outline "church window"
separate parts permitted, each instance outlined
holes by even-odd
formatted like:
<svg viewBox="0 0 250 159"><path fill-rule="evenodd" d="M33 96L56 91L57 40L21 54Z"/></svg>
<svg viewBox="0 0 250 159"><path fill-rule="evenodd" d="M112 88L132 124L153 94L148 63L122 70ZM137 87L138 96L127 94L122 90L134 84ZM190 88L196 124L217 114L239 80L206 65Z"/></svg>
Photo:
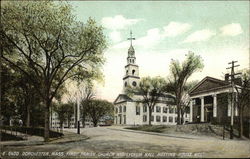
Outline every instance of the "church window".
<svg viewBox="0 0 250 159"><path fill-rule="evenodd" d="M126 87L127 86L127 82L125 82L124 86Z"/></svg>
<svg viewBox="0 0 250 159"><path fill-rule="evenodd" d="M122 111L122 107L120 105L119 109L119 113L123 112Z"/></svg>
<svg viewBox="0 0 250 159"><path fill-rule="evenodd" d="M161 107L160 106L156 106L156 112L161 112Z"/></svg>
<svg viewBox="0 0 250 159"><path fill-rule="evenodd" d="M143 112L147 112L147 106L145 104L143 107Z"/></svg>
<svg viewBox="0 0 250 159"><path fill-rule="evenodd" d="M140 115L140 107L138 106L136 106L136 115Z"/></svg>
<svg viewBox="0 0 250 159"><path fill-rule="evenodd" d="M135 87L137 85L135 81L133 81L132 85Z"/></svg>
<svg viewBox="0 0 250 159"><path fill-rule="evenodd" d="M173 117L170 116L169 118L169 122L172 123L173 121Z"/></svg>
<svg viewBox="0 0 250 159"><path fill-rule="evenodd" d="M126 106L123 107L123 112L126 112Z"/></svg>
<svg viewBox="0 0 250 159"><path fill-rule="evenodd" d="M172 107L169 108L169 113L174 113L174 108Z"/></svg>
<svg viewBox="0 0 250 159"><path fill-rule="evenodd" d="M161 120L160 121L161 117L160 116L156 116L156 122L160 122Z"/></svg>
<svg viewBox="0 0 250 159"><path fill-rule="evenodd" d="M164 113L167 113L168 109L167 107L164 107L163 110Z"/></svg>
<svg viewBox="0 0 250 159"><path fill-rule="evenodd" d="M135 70L132 70L132 75L136 74L135 73Z"/></svg>
<svg viewBox="0 0 250 159"><path fill-rule="evenodd" d="M177 122L177 117L175 117L175 122Z"/></svg>
<svg viewBox="0 0 250 159"><path fill-rule="evenodd" d="M147 116L145 115L143 115L143 122L146 122L147 120Z"/></svg>
<svg viewBox="0 0 250 159"><path fill-rule="evenodd" d="M163 122L167 122L167 116L163 116Z"/></svg>
<svg viewBox="0 0 250 159"><path fill-rule="evenodd" d="M152 114L151 119L152 123L154 120L154 116Z"/></svg>
<svg viewBox="0 0 250 159"><path fill-rule="evenodd" d="M116 113L118 113L118 108L116 108Z"/></svg>
<svg viewBox="0 0 250 159"><path fill-rule="evenodd" d="M128 70L126 70L126 75L128 75Z"/></svg>

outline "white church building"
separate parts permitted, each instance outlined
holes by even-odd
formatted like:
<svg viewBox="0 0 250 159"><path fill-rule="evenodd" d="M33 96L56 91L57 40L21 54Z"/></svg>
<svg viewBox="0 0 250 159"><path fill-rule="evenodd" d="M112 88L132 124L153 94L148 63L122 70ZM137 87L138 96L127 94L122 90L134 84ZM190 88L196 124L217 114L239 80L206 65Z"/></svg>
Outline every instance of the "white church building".
<svg viewBox="0 0 250 159"><path fill-rule="evenodd" d="M170 94L163 94L160 98L158 103L156 104L152 113L151 119L149 117L149 108L141 103L137 102L144 98L138 93L130 97L124 93L118 95L114 102L115 107L114 112L114 125L147 125L150 119L152 125L176 125L177 117L177 110L174 104L175 97ZM128 51L127 64L125 67L125 75L123 78L123 93L127 86L135 87L139 84L140 80L139 71L139 67L136 63L135 51L132 43L133 37L131 32L131 38L128 39L132 41ZM189 117L187 113L184 116L184 121L188 121Z"/></svg>

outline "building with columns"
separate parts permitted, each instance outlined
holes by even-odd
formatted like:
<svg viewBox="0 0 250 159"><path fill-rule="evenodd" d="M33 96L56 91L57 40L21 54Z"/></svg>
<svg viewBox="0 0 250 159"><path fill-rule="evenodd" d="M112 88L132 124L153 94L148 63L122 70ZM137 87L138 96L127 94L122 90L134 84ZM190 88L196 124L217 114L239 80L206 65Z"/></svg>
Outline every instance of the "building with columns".
<svg viewBox="0 0 250 159"><path fill-rule="evenodd" d="M147 106L142 104L138 102L143 98L139 93L135 93L132 97L130 97L124 93L127 86L135 87L139 84L140 80L139 71L139 67L136 63L135 49L132 44L132 41L135 38L132 38L132 32L130 37L131 43L129 49L128 48L127 64L125 67L125 75L123 78L123 92L115 99L114 103L115 107L114 111L114 124L119 125L145 125L149 123L149 120L151 120L152 125L175 125L177 120L176 107L174 104L175 97L170 94L162 94L158 102L155 106L150 119L149 115L149 111ZM189 120L188 114L185 114L185 121Z"/></svg>
<svg viewBox="0 0 250 159"><path fill-rule="evenodd" d="M228 76L226 75L224 80L222 80L210 77L206 77L197 84L189 93L191 99L190 106L190 122L202 122L221 123L230 121L231 114L233 113L233 115L237 117L238 115L238 110L237 105L233 106L234 109L232 111L232 97L233 91L236 95L236 90L232 88L231 84L228 80ZM238 87L238 85L235 86Z"/></svg>

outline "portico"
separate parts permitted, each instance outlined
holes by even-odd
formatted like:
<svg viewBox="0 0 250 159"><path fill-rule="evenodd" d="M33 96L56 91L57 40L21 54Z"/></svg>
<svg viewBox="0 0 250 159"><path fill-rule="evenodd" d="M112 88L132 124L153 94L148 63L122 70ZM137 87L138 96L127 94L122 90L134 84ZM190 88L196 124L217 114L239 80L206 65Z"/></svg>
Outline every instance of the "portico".
<svg viewBox="0 0 250 159"><path fill-rule="evenodd" d="M190 107L190 122L222 122L227 120L230 115L229 113L231 110L231 102L232 88L229 82L217 79L210 77L205 77L202 81L197 84L189 93L191 98ZM235 114L237 117L237 108L235 108Z"/></svg>

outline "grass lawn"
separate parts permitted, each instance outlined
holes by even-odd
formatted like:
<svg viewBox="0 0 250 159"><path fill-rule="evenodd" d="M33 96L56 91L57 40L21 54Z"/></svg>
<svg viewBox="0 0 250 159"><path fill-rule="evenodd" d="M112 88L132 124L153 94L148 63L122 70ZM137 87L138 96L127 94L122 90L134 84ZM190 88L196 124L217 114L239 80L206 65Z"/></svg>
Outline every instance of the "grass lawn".
<svg viewBox="0 0 250 159"><path fill-rule="evenodd" d="M126 129L137 130L150 132L154 132L163 133L165 131L166 127L167 126L153 125L152 126L146 125L142 125L144 126L129 127L124 129Z"/></svg>

